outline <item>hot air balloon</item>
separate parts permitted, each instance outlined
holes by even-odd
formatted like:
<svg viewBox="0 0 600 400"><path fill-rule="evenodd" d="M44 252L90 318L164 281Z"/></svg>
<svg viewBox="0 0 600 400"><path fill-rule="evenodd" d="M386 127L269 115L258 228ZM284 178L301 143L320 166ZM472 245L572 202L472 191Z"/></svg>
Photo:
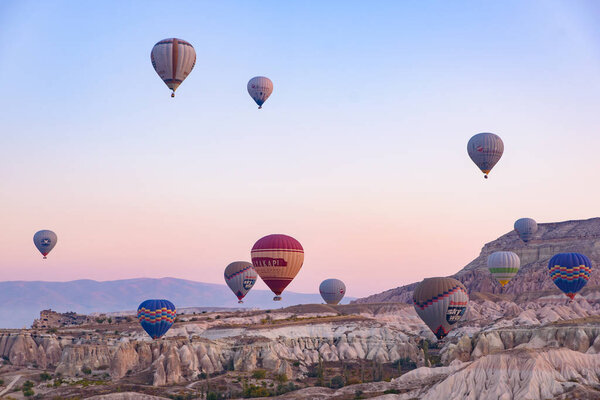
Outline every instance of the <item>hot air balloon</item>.
<svg viewBox="0 0 600 400"><path fill-rule="evenodd" d="M345 284L341 280L337 279L326 279L320 284L319 289L321 295L324 301L328 304L337 304L341 301L345 294L346 290Z"/></svg>
<svg viewBox="0 0 600 400"><path fill-rule="evenodd" d="M260 110L263 104L268 98L271 94L273 90L273 83L269 78L261 76L258 76L251 78L247 85L247 89L250 95L254 101L258 104Z"/></svg>
<svg viewBox="0 0 600 400"><path fill-rule="evenodd" d="M538 228L536 221L530 218L522 218L517 220L514 224L514 229L518 234L522 241L526 243L532 239L534 234L537 232Z"/></svg>
<svg viewBox="0 0 600 400"><path fill-rule="evenodd" d="M416 312L419 316L433 332L438 339L444 338L453 327L453 325L461 319L467 307L469 298L466 289L461 282L453 278L439 277L434 278L425 278L415 289L413 296L413 301Z"/></svg>
<svg viewBox="0 0 600 400"><path fill-rule="evenodd" d="M196 54L192 45L186 41L175 38L170 38L162 40L155 44L151 52L151 61L154 68L157 73L164 82L172 91L171 97L175 97L175 92L179 86L191 72L195 64L196 58Z"/></svg>
<svg viewBox="0 0 600 400"><path fill-rule="evenodd" d="M257 273L250 262L237 261L229 264L224 271L225 282L238 298L238 303L243 303L242 299L254 285L257 279Z"/></svg>
<svg viewBox="0 0 600 400"><path fill-rule="evenodd" d="M145 331L149 334L152 339L158 339L166 333L174 323L176 316L176 308L170 301L162 299L149 299L141 303L138 308L137 313L138 320Z"/></svg>
<svg viewBox="0 0 600 400"><path fill-rule="evenodd" d="M508 251L498 251L489 255L487 261L488 268L491 274L503 287L518 273L520 266L520 259L516 253Z"/></svg>
<svg viewBox="0 0 600 400"><path fill-rule="evenodd" d="M588 257L582 254L576 253L560 253L553 256L548 263L548 267L551 278L556 286L568 296L572 300L577 292L579 292L587 283L590 277L592 269L592 264Z"/></svg>
<svg viewBox="0 0 600 400"><path fill-rule="evenodd" d="M469 141L467 147L468 155L484 174L484 178L488 179L488 174L500 159L504 150L503 142L500 137L492 133L480 133L473 136Z"/></svg>
<svg viewBox="0 0 600 400"><path fill-rule="evenodd" d="M260 277L266 284L276 295L273 300L277 301L282 300L280 296L282 292L289 284L297 274L301 268L304 260L304 251L300 243L295 239L289 236L281 234L272 234L259 239L254 245L251 251L252 264Z"/></svg>
<svg viewBox="0 0 600 400"><path fill-rule="evenodd" d="M57 242L57 235L53 231L47 230L40 230L34 234L33 241L36 247L40 252L43 256L43 259L46 259L49 252L53 249Z"/></svg>

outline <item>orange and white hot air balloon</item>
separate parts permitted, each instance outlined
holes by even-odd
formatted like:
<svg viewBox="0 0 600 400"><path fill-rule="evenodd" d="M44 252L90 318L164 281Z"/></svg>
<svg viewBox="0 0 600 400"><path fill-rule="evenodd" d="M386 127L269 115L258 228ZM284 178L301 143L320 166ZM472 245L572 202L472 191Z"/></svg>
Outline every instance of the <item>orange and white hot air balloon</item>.
<svg viewBox="0 0 600 400"><path fill-rule="evenodd" d="M172 91L171 97L175 97L175 92L179 86L187 77L194 67L196 59L196 54L192 45L183 39L172 38L162 40L155 44L151 52L151 61L154 68L157 73L164 82Z"/></svg>
<svg viewBox="0 0 600 400"><path fill-rule="evenodd" d="M260 277L266 284L276 295L273 300L277 301L281 300L281 294L284 290L294 278L302 267L304 259L304 251L302 246L295 238L282 234L272 234L259 239L254 245L251 251L252 264Z"/></svg>

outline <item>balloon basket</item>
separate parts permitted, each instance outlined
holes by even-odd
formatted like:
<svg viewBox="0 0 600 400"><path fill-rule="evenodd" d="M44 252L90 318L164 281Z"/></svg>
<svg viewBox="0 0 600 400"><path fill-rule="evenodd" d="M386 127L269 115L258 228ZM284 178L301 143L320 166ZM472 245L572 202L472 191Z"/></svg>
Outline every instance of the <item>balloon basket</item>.
<svg viewBox="0 0 600 400"><path fill-rule="evenodd" d="M276 296L272 299L275 301L281 301L282 299L282 297L280 296Z"/></svg>
<svg viewBox="0 0 600 400"><path fill-rule="evenodd" d="M43 259L47 259L46 255L45 257L44 255Z"/></svg>
<svg viewBox="0 0 600 400"><path fill-rule="evenodd" d="M243 302L244 301L240 300L239 299L238 304L242 304Z"/></svg>

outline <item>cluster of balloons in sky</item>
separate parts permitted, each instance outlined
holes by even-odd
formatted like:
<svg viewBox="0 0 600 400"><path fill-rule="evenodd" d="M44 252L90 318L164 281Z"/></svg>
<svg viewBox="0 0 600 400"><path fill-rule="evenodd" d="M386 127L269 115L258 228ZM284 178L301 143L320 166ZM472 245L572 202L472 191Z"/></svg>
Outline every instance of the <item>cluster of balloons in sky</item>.
<svg viewBox="0 0 600 400"><path fill-rule="evenodd" d="M413 302L415 310L420 317L432 331L438 339L443 339L464 314L469 300L466 288L461 282L453 278L442 277L425 279L417 286L413 294ZM560 253L553 256L548 263L548 272L554 284L572 301L576 293L580 291L587 283L590 277L592 269L591 261L585 255L577 253ZM516 253L509 251L498 251L490 254L487 259L487 265L491 276L497 280L502 287L508 284L517 274L520 268L520 259ZM538 229L536 221L530 218L521 218L515 222L514 228L522 241L527 244L534 236Z"/></svg>
<svg viewBox="0 0 600 400"><path fill-rule="evenodd" d="M254 245L251 250L251 262L241 261L232 262L225 268L224 275L225 281L240 303L254 285L259 276L276 296L272 299L276 301L281 300L281 294L299 272L304 262L304 250L300 242L290 236L282 234L272 234L261 238ZM137 312L138 320L146 332L154 339L159 338L164 335L173 324L176 316L176 308L170 301L162 299L150 299L141 303ZM326 279L319 286L320 294L327 304L338 304L342 299L347 291L345 285L340 279ZM34 234L34 244L42 254L44 260L57 243L57 235L49 230L42 230Z"/></svg>
<svg viewBox="0 0 600 400"><path fill-rule="evenodd" d="M225 281L240 303L254 285L258 275L275 294L274 301L281 300L281 294L301 269L304 259L303 246L293 237L281 234L272 234L259 239L251 250L251 262L235 261L226 267L224 273ZM413 302L417 313L439 339L443 338L462 317L468 304L467 290L461 282L452 278L428 278L421 282L414 291ZM172 92L171 97L194 68L196 56L193 46L187 41L169 37L156 43L151 52L151 62L156 72ZM576 253L563 253L553 256L548 265L550 275L554 283L571 299L588 282L591 272L591 262L586 256ZM139 306L137 315L141 325L153 339L162 337L174 323L176 315L175 305L167 300L146 300ZM504 145L501 137L492 133L479 133L470 138L467 145L467 153L487 179L490 172L503 155ZM491 254L487 260L490 273L504 287L519 271L521 259L512 251L499 251ZM247 83L247 90L260 109L273 91L273 83L268 77L256 76ZM323 299L329 304L339 304L346 291L344 283L337 279L327 279L320 284L319 290ZM56 233L43 229L34 235L34 244L45 258L57 243ZM515 229L526 244L537 231L537 223L528 217L515 222Z"/></svg>
<svg viewBox="0 0 600 400"><path fill-rule="evenodd" d="M175 92L181 84L191 72L194 67L196 60L196 54L192 45L188 42L184 40L175 38L169 38L160 41L155 44L151 52L151 61L154 68L158 75L172 92L171 97L175 97ZM257 76L250 79L247 85L247 90L252 98L258 105L259 110L271 94L273 90L273 83L269 78L261 76Z"/></svg>

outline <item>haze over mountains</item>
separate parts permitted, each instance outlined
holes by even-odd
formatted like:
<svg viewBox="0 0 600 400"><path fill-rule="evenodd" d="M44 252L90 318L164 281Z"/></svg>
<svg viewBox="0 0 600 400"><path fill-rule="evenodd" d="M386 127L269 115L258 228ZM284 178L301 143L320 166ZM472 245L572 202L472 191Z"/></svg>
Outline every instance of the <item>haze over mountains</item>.
<svg viewBox="0 0 600 400"><path fill-rule="evenodd" d="M322 303L320 294L304 294L285 291L283 297L283 301L273 302L273 293L267 290L253 290L247 295L243 304L238 304L237 299L226 285L205 283L173 278L152 279L148 278L109 281L79 280L65 282L15 281L0 282L0 311L3 317L0 321L0 328L14 328L29 327L41 310L50 308L56 311L63 312L71 311L87 314L95 312L105 312L135 310L144 299L153 298L169 298L178 308L189 307L276 308L303 303Z"/></svg>

